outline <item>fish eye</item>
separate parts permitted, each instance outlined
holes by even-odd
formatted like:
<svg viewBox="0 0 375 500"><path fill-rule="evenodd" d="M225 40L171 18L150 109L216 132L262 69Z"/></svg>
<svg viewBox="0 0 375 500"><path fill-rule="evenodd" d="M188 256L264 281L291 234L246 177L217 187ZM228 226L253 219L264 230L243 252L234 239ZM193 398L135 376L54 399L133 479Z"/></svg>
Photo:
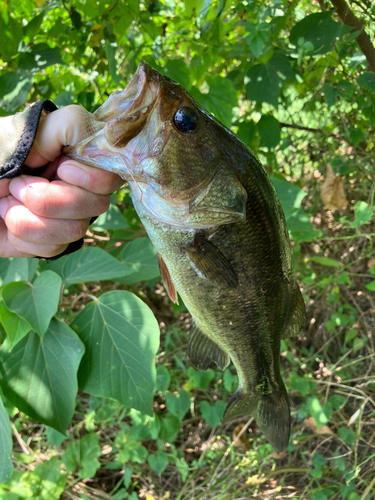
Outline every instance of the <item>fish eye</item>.
<svg viewBox="0 0 375 500"><path fill-rule="evenodd" d="M174 123L178 130L184 133L191 133L197 128L199 119L197 111L193 108L187 107L182 107L178 109L174 116Z"/></svg>

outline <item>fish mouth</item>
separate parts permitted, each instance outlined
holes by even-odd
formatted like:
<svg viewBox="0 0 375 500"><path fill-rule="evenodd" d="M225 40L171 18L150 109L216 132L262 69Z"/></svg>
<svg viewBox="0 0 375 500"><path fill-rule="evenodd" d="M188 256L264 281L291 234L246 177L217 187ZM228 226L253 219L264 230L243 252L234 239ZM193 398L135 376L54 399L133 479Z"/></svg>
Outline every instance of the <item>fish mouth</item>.
<svg viewBox="0 0 375 500"><path fill-rule="evenodd" d="M161 75L142 60L138 66L137 70L124 90L113 92L105 103L92 114L102 126L98 132L73 146L67 146L63 148L62 152L71 158L85 163L89 165L119 174L125 181L135 180L136 176L131 171L131 165L123 154L128 143L142 131L152 110L156 103L159 94Z"/></svg>

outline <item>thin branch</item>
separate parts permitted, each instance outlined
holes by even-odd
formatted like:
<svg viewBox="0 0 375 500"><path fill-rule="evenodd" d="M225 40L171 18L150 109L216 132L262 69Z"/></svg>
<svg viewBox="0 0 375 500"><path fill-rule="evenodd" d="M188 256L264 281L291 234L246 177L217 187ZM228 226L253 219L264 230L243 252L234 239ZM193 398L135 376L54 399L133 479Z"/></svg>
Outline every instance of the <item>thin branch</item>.
<svg viewBox="0 0 375 500"><path fill-rule="evenodd" d="M352 30L360 30L361 32L356 40L361 50L365 56L371 71L375 72L375 48L371 41L370 37L368 35L365 31L361 22L353 13L348 5L345 0L330 0L335 8L338 15L343 24L355 28Z"/></svg>
<svg viewBox="0 0 375 500"><path fill-rule="evenodd" d="M321 129L317 129L309 127L292 124L281 122L280 123L280 127L283 128L292 128L309 132L316 133L326 134L326 132L325 131ZM333 133L329 133L328 135L337 139L341 139L341 135Z"/></svg>

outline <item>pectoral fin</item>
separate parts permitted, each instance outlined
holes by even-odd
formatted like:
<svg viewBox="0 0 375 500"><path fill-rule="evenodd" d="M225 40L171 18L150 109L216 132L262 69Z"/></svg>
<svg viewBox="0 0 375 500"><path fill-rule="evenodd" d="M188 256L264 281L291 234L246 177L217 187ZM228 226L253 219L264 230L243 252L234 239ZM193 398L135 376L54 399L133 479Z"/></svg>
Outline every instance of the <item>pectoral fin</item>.
<svg viewBox="0 0 375 500"><path fill-rule="evenodd" d="M216 363L220 370L224 370L229 365L230 361L229 355L222 350L216 343L209 339L206 335L202 333L198 327L194 325L189 336L187 352L192 365L199 370L207 370L212 362Z"/></svg>
<svg viewBox="0 0 375 500"><path fill-rule="evenodd" d="M231 264L216 246L203 236L196 234L193 246L184 248L189 256L192 266L200 277L213 281L219 285L234 289L238 284L238 278Z"/></svg>
<svg viewBox="0 0 375 500"><path fill-rule="evenodd" d="M161 255L158 252L158 261L161 278L169 297L170 297L171 301L177 304L178 304L178 298L177 291L175 287L171 277L168 269Z"/></svg>
<svg viewBox="0 0 375 500"><path fill-rule="evenodd" d="M304 325L306 316L304 300L298 285L296 282L292 300L291 311L290 311L288 324L282 335L283 339L290 337L297 336L300 332Z"/></svg>

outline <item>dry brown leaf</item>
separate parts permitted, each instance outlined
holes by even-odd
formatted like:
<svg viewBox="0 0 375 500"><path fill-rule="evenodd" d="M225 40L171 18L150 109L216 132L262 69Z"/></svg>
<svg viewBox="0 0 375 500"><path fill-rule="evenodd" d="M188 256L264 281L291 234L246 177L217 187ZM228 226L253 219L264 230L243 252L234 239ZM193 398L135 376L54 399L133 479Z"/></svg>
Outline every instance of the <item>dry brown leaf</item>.
<svg viewBox="0 0 375 500"><path fill-rule="evenodd" d="M246 431L244 432L240 435L240 434L244 427L244 424L241 423L236 426L233 431L232 438L234 446L236 446L239 448L246 449L246 450L250 449L250 445L248 440L246 436Z"/></svg>
<svg viewBox="0 0 375 500"><path fill-rule="evenodd" d="M276 459L281 459L285 457L287 453L287 451L285 450L281 452L279 452L273 451L272 453L272 457Z"/></svg>
<svg viewBox="0 0 375 500"><path fill-rule="evenodd" d="M332 430L326 425L321 426L319 430L315 420L312 416L310 416L303 421L304 425L311 430L314 434L323 435L329 434L330 435L334 434Z"/></svg>
<svg viewBox="0 0 375 500"><path fill-rule="evenodd" d="M343 177L336 176L331 166L327 164L327 168L325 180L321 188L321 198L324 204L328 209L332 210L343 209L347 207L348 201L345 194L344 190L344 186L345 178Z"/></svg>

